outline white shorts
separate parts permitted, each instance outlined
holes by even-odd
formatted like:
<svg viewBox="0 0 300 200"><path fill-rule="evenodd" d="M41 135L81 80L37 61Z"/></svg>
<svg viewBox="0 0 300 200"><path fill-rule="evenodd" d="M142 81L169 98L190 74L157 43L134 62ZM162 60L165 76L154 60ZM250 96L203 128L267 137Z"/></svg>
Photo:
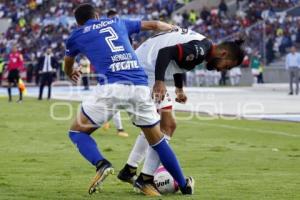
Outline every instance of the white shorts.
<svg viewBox="0 0 300 200"><path fill-rule="evenodd" d="M155 102L155 103L157 110L166 109L172 109L173 107L173 102L171 98L171 97L167 91L164 99L164 100L160 102L161 103ZM149 74L148 77L149 86L148 86L152 94L152 92L154 84L154 78L149 78Z"/></svg>
<svg viewBox="0 0 300 200"><path fill-rule="evenodd" d="M109 84L105 85L97 85L96 88L91 96L82 102L82 111L85 116L95 125L100 126L104 123L110 120L114 114L118 112L119 109L125 109L131 118L134 125L141 127L150 127L154 126L159 123L160 117L157 112L156 107L153 100L152 101L150 90L148 86L123 85L121 84Z"/></svg>
<svg viewBox="0 0 300 200"><path fill-rule="evenodd" d="M161 103L156 103L156 109L159 110L163 109L164 110L169 110L170 108L170 111L173 107L173 103L171 98L168 92L167 92L164 98L165 99L160 102Z"/></svg>

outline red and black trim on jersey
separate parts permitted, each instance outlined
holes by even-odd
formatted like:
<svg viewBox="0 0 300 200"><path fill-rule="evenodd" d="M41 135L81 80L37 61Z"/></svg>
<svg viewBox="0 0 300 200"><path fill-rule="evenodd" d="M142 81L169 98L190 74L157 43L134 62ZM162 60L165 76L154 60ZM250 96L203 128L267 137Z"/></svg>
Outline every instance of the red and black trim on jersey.
<svg viewBox="0 0 300 200"><path fill-rule="evenodd" d="M183 48L181 44L178 44L176 45L178 49L178 61L181 62L182 62L183 58Z"/></svg>
<svg viewBox="0 0 300 200"><path fill-rule="evenodd" d="M209 53L212 47L212 43L209 39L204 39L200 41L198 40L193 40L189 42L172 46L166 47L159 50L156 62L155 71L155 80L159 80L164 81L165 75L166 70L171 60L174 60L179 67L183 69L190 70L194 69L196 66L204 61ZM177 77L177 82L182 78ZM175 83L176 81L174 77Z"/></svg>

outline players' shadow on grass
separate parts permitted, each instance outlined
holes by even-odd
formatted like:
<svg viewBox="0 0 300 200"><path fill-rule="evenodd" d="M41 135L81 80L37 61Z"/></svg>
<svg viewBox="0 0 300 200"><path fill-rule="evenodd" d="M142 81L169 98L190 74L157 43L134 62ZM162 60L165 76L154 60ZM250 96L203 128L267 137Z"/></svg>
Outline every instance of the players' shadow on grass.
<svg viewBox="0 0 300 200"><path fill-rule="evenodd" d="M0 182L0 188L3 187L11 187L11 185L6 182Z"/></svg>
<svg viewBox="0 0 300 200"><path fill-rule="evenodd" d="M43 163L43 161L38 160L34 158L30 158L26 159L23 159L22 162L31 163Z"/></svg>
<svg viewBox="0 0 300 200"><path fill-rule="evenodd" d="M299 154L295 155L293 155L289 154L288 157L296 158L300 158L300 155Z"/></svg>
<svg viewBox="0 0 300 200"><path fill-rule="evenodd" d="M227 147L221 146L215 146L210 148L209 147L209 151L218 152L226 152L231 150L233 150Z"/></svg>
<svg viewBox="0 0 300 200"><path fill-rule="evenodd" d="M2 124L1 126L0 124L0 128L9 128L9 126L4 124Z"/></svg>
<svg viewBox="0 0 300 200"><path fill-rule="evenodd" d="M70 172L65 172L61 173L61 176L65 177L69 177L70 178L72 176Z"/></svg>
<svg viewBox="0 0 300 200"><path fill-rule="evenodd" d="M269 168L259 168L256 170L265 171L269 171L271 169Z"/></svg>
<svg viewBox="0 0 300 200"><path fill-rule="evenodd" d="M110 147L107 147L102 150L105 152L112 152L114 150Z"/></svg>
<svg viewBox="0 0 300 200"><path fill-rule="evenodd" d="M291 151L299 151L299 149L297 148L291 148Z"/></svg>

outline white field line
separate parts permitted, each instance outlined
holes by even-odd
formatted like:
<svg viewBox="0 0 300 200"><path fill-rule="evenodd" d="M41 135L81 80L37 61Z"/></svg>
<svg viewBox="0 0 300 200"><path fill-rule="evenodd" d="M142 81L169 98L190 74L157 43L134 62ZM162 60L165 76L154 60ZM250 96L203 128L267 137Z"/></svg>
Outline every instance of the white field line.
<svg viewBox="0 0 300 200"><path fill-rule="evenodd" d="M204 126L208 126L222 128L230 129L235 130L245 131L249 132L253 132L267 134L277 135L289 137L300 138L300 135L296 135L285 132L277 131L262 129L261 129L243 128L235 126L230 125L226 125L213 123L193 122L195 121L184 121L184 123L192 124L197 125ZM183 121L179 122L182 123Z"/></svg>

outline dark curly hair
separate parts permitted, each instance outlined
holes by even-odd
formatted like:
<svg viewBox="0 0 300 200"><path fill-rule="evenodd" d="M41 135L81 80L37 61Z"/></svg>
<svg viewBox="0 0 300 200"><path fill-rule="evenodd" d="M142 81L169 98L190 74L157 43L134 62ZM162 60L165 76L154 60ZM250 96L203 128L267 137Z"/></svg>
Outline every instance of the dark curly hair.
<svg viewBox="0 0 300 200"><path fill-rule="evenodd" d="M237 64L236 66L240 65L242 63L245 56L245 52L243 48L243 46L244 40L240 39L239 40L231 41L226 41L220 44L220 48L222 48L227 49L229 53L228 54L227 58L233 60L237 60Z"/></svg>
<svg viewBox="0 0 300 200"><path fill-rule="evenodd" d="M86 3L82 4L81 4L75 9L74 14L76 20L79 25L83 25L84 24L90 19L94 19L96 17L97 11L95 7L92 4Z"/></svg>

